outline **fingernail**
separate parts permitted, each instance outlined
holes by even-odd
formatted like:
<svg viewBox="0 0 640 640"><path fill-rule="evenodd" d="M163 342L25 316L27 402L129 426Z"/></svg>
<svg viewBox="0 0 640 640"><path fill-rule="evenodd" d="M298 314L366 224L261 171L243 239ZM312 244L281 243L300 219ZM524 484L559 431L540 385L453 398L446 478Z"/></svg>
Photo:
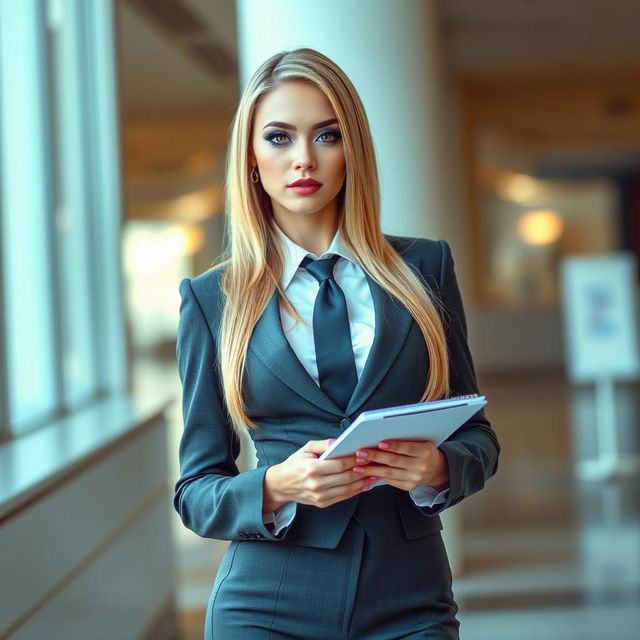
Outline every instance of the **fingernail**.
<svg viewBox="0 0 640 640"><path fill-rule="evenodd" d="M357 451L356 454L356 456L363 458L367 458L369 454L365 451Z"/></svg>
<svg viewBox="0 0 640 640"><path fill-rule="evenodd" d="M377 477L369 477L369 481L371 482L375 482L376 481L380 479Z"/></svg>
<svg viewBox="0 0 640 640"><path fill-rule="evenodd" d="M356 458L356 462L359 464L363 464L367 462L368 461L364 458Z"/></svg>
<svg viewBox="0 0 640 640"><path fill-rule="evenodd" d="M379 448L383 449L387 449L389 448L389 444L384 442L379 444Z"/></svg>
<svg viewBox="0 0 640 640"><path fill-rule="evenodd" d="M365 468L363 467L355 466L354 468L353 466L353 471L360 473L361 473L365 471Z"/></svg>

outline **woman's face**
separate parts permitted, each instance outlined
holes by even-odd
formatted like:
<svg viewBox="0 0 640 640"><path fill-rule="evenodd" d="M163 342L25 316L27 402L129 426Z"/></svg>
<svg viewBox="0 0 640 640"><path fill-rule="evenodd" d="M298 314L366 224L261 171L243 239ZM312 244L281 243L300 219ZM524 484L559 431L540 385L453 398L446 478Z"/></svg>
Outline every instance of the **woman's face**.
<svg viewBox="0 0 640 640"><path fill-rule="evenodd" d="M327 98L316 86L300 81L285 81L262 97L255 110L250 155L251 165L256 164L262 185L271 199L276 221L284 221L292 216L335 216L337 212L336 197L344 183L346 163L341 135L335 114ZM300 179L313 179L322 185L318 188L296 189L290 185Z"/></svg>

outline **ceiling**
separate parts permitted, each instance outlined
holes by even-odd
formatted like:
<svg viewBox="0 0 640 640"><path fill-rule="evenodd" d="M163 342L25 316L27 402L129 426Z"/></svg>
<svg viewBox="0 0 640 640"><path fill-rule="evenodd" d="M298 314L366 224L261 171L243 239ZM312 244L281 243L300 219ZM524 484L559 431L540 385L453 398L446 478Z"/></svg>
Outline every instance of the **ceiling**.
<svg viewBox="0 0 640 640"><path fill-rule="evenodd" d="M450 66L455 72L466 75L546 69L554 71L568 70L572 71L609 66L636 65L640 64L640 1L634 0L437 0L441 13L446 56Z"/></svg>
<svg viewBox="0 0 640 640"><path fill-rule="evenodd" d="M237 47L235 15L235 2L231 0L116 0L117 40L121 102L125 115L147 115L210 109L231 109L238 99Z"/></svg>
<svg viewBox="0 0 640 640"><path fill-rule="evenodd" d="M611 66L638 66L640 62L640 1L634 0L435 0L441 13L443 42L448 67L457 75L483 75L507 72L581 70ZM236 17L234 0L116 0L122 102L125 113L145 113L214 108L233 109L238 99Z"/></svg>

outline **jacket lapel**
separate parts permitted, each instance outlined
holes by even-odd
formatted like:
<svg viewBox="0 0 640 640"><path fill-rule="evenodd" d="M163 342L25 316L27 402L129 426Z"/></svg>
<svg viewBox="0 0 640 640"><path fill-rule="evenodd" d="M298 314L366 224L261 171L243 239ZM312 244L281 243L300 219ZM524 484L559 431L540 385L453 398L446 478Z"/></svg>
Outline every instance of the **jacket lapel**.
<svg viewBox="0 0 640 640"><path fill-rule="evenodd" d="M345 412L348 415L354 414L372 394L380 383L396 359L409 331L412 318L406 309L375 282L370 276L366 274L373 298L375 313L375 334L373 343L363 370Z"/></svg>
<svg viewBox="0 0 640 640"><path fill-rule="evenodd" d="M275 290L263 314L257 323L250 341L249 347L253 352L272 373L299 395L320 408L331 413L342 415L342 411L334 403L320 388L311 377L296 356L283 331L280 317L278 295Z"/></svg>

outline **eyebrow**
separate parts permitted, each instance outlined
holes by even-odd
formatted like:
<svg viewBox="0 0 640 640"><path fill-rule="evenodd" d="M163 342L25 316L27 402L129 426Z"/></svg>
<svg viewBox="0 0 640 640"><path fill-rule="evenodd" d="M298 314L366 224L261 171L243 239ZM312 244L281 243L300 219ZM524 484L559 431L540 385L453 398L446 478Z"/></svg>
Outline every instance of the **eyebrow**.
<svg viewBox="0 0 640 640"><path fill-rule="evenodd" d="M270 126L273 126L294 131L297 131L297 128L293 125L287 123L276 121L271 121L262 128L264 129ZM325 126L333 124L338 124L337 119L333 118L315 124L312 128L315 129Z"/></svg>

